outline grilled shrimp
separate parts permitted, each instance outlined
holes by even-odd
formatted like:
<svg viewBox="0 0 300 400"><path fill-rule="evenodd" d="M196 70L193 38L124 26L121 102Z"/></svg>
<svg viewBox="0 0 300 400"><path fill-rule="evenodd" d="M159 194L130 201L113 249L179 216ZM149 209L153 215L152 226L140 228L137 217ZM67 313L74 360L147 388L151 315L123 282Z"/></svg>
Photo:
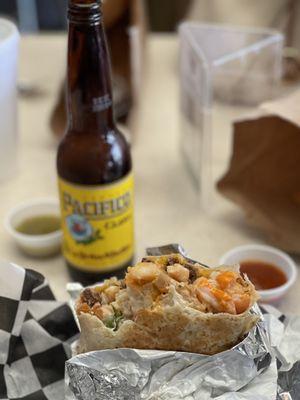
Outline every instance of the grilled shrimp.
<svg viewBox="0 0 300 400"><path fill-rule="evenodd" d="M128 284L133 283L139 285L145 285L143 284L149 283L153 281L158 277L159 273L159 271L157 267L154 263L146 262L140 262L142 263L138 263L135 267L129 268L125 279L127 285Z"/></svg>
<svg viewBox="0 0 300 400"><path fill-rule="evenodd" d="M167 266L167 272L169 276L179 282L188 282L189 278L189 270L183 266L177 263L172 265Z"/></svg>
<svg viewBox="0 0 300 400"><path fill-rule="evenodd" d="M207 303L214 311L219 312L227 312L231 314L236 314L235 305L231 296L224 291L218 288L216 282L210 279L202 277L196 281L196 288L197 286L196 292L198 299Z"/></svg>
<svg viewBox="0 0 300 400"><path fill-rule="evenodd" d="M225 271L218 274L214 280L201 277L195 283L197 296L199 300L208 304L215 312L226 312L232 314L240 314L247 310L250 304L250 295L246 293L242 285L237 281L238 275L231 271Z"/></svg>
<svg viewBox="0 0 300 400"><path fill-rule="evenodd" d="M238 274L232 271L221 272L217 277L216 280L221 288L227 292L232 298L235 305L237 315L240 314L247 310L250 305L251 298L249 294L245 292L244 284Z"/></svg>

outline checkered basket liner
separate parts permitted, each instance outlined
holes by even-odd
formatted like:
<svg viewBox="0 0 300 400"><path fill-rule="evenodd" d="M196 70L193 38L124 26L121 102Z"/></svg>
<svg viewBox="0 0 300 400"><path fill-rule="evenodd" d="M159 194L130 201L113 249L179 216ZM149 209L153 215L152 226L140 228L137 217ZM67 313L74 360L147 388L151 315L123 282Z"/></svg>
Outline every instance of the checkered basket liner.
<svg viewBox="0 0 300 400"><path fill-rule="evenodd" d="M59 400L64 398L64 368L65 362L71 355L70 345L78 333L78 329L71 310L66 303L57 302L44 277L33 270L25 269L10 263L0 262L0 395L0 399L39 400Z"/></svg>

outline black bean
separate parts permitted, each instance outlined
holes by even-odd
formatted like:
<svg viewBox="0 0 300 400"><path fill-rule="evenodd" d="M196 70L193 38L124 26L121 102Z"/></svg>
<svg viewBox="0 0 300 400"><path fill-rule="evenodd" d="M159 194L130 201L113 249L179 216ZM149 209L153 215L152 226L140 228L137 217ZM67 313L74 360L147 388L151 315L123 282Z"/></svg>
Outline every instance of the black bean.
<svg viewBox="0 0 300 400"><path fill-rule="evenodd" d="M81 297L83 301L83 302L87 303L89 307L93 307L94 304L98 302L101 302L101 298L100 293L93 292L89 287L82 292Z"/></svg>
<svg viewBox="0 0 300 400"><path fill-rule="evenodd" d="M197 278L197 273L194 268L194 267L188 264L187 263L184 267L188 269L189 271L189 283L193 283Z"/></svg>

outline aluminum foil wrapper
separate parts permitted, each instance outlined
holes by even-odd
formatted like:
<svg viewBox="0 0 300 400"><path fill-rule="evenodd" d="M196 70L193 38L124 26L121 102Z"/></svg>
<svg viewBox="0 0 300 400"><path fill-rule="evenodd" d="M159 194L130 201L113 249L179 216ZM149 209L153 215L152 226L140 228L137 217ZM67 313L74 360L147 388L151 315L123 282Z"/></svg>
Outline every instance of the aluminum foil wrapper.
<svg viewBox="0 0 300 400"><path fill-rule="evenodd" d="M241 399L258 400L300 400L300 317L287 318L270 306L265 306L264 315L256 304L251 311L260 315L261 320L249 333L243 341L230 350L211 356L182 352L122 349L96 351L75 356L66 363L66 400L161 400L181 399L188 400L204 400L208 399L229 400ZM149 255L158 255L179 252L187 257L185 252L180 246L172 244L158 248L147 249ZM68 284L68 289L73 303L82 288L77 284Z"/></svg>

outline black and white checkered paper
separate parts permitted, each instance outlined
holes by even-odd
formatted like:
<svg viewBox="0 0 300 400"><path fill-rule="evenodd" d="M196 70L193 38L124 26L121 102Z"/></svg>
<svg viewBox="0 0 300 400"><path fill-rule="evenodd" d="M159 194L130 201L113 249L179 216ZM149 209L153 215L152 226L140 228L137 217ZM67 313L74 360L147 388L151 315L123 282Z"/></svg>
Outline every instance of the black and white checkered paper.
<svg viewBox="0 0 300 400"><path fill-rule="evenodd" d="M44 277L35 271L27 270L16 265L0 261L0 394L0 399L39 400L64 400L64 372L65 362L71 355L71 343L79 332L71 310L66 303L57 302Z"/></svg>

